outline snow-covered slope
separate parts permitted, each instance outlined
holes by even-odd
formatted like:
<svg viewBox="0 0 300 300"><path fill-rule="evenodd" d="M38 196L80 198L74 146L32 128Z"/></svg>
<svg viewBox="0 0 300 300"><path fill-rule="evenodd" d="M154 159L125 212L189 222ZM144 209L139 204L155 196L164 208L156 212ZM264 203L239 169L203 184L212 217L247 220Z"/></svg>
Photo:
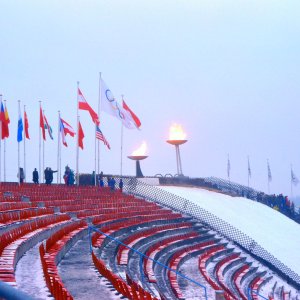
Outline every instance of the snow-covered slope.
<svg viewBox="0 0 300 300"><path fill-rule="evenodd" d="M234 197L198 188L167 186L160 186L160 188L189 200L204 209L212 213L246 234L253 239L266 250L296 273L300 275L300 225L276 211L267 206L257 202L240 197Z"/></svg>

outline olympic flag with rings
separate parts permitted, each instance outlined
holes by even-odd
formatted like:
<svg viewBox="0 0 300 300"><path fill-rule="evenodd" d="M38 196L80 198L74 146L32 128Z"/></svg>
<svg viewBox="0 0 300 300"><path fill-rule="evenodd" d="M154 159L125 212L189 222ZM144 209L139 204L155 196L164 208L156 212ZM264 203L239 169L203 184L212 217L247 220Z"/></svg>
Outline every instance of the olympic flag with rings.
<svg viewBox="0 0 300 300"><path fill-rule="evenodd" d="M126 128L131 129L138 128L130 114L117 102L112 93L103 80L102 78L101 80L101 110L102 110L120 120Z"/></svg>

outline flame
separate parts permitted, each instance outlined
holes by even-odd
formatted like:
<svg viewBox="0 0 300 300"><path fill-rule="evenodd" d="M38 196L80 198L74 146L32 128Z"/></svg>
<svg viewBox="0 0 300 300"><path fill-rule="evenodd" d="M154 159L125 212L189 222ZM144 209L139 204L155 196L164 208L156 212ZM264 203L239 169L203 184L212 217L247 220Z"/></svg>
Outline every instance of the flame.
<svg viewBox="0 0 300 300"><path fill-rule="evenodd" d="M175 123L170 127L169 136L169 140L185 140L186 138L186 134L183 130L181 125Z"/></svg>
<svg viewBox="0 0 300 300"><path fill-rule="evenodd" d="M144 141L139 148L135 150L132 152L132 156L144 156L146 155L147 145L145 141Z"/></svg>

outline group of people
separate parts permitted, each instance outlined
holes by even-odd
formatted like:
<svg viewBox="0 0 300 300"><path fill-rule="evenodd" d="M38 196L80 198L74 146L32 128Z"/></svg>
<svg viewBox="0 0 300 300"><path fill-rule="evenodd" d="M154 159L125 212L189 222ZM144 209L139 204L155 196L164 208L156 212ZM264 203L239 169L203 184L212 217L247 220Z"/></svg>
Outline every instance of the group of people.
<svg viewBox="0 0 300 300"><path fill-rule="evenodd" d="M116 187L116 181L114 177L109 177L108 175L107 180L107 184L111 191L115 191ZM99 185L101 188L105 186L104 180L103 178L103 174L102 171L99 177ZM124 184L122 178L120 178L118 186L119 186L119 190L122 192Z"/></svg>
<svg viewBox="0 0 300 300"><path fill-rule="evenodd" d="M75 181L75 176L73 170L72 171L68 165L65 168L65 170L63 178L66 185L74 185Z"/></svg>
<svg viewBox="0 0 300 300"><path fill-rule="evenodd" d="M75 181L75 179L74 172L70 169L68 165L65 168L65 172L63 177L66 185L73 185ZM55 171L53 170L49 167L47 167L44 171L44 177L46 185L51 185L53 181L53 174L59 171L57 170ZM39 174L36 168L35 168L32 174L32 180L34 184L39 184ZM23 183L25 177L24 174L23 168L20 168L20 170L18 174L18 179L20 175L20 183Z"/></svg>

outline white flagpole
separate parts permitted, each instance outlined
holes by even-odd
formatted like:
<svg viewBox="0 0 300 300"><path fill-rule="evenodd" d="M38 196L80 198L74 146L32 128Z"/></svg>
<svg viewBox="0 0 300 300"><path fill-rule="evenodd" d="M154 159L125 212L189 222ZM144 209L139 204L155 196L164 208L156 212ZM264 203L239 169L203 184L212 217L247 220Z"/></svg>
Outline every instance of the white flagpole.
<svg viewBox="0 0 300 300"><path fill-rule="evenodd" d="M2 176L1 178L2 172L2 162L1 164L2 160L2 148L1 150L2 146L1 148L2 144L1 146L2 142L2 121L0 121L0 184L2 181ZM0 94L0 104L2 104L2 94Z"/></svg>
<svg viewBox="0 0 300 300"><path fill-rule="evenodd" d="M4 139L4 158L3 162L4 166L4 182L6 182L6 139Z"/></svg>
<svg viewBox="0 0 300 300"><path fill-rule="evenodd" d="M98 104L98 112L99 122L100 120L101 109L102 97L102 92L101 94L102 88L102 81L101 72L99 72L99 87ZM97 173L100 174L100 141L96 139L97 141L98 153L98 164ZM94 137L96 138L96 136Z"/></svg>
<svg viewBox="0 0 300 300"><path fill-rule="evenodd" d="M120 156L121 154L120 161L120 174L122 178L123 168L123 124L121 120L121 151ZM122 102L124 98L124 97L123 93L121 96L122 98Z"/></svg>
<svg viewBox="0 0 300 300"><path fill-rule="evenodd" d="M292 165L291 163L291 199L293 196L293 180L292 176L293 172Z"/></svg>
<svg viewBox="0 0 300 300"><path fill-rule="evenodd" d="M23 133L24 142L23 140L24 150L24 182L26 182L26 143L25 139L26 141L25 126L25 119L26 105L24 105L24 122L23 120L24 127L23 131L24 135Z"/></svg>
<svg viewBox="0 0 300 300"><path fill-rule="evenodd" d="M43 180L43 184L45 181L45 172L44 174L45 166L45 153L44 138L43 141L43 153L42 162L43 160L42 164ZM44 116L44 109L43 111L43 118ZM48 127L47 130L49 130ZM44 120L43 121L44 123Z"/></svg>
<svg viewBox="0 0 300 300"><path fill-rule="evenodd" d="M60 111L58 111L58 137L57 154L57 184L61 183L61 167L60 158L61 154L60 143Z"/></svg>
<svg viewBox="0 0 300 300"><path fill-rule="evenodd" d="M79 86L79 80L77 83L77 92L76 90L77 96L77 135L76 152L76 183L78 187L79 185L79 143L78 139L79 127L79 123L78 119L79 115L79 108L78 110L79 102L78 92Z"/></svg>
<svg viewBox="0 0 300 300"><path fill-rule="evenodd" d="M3 161L4 167L4 182L6 182L6 139L4 139L4 157ZM6 109L6 100L4 100L5 106ZM2 134L2 127L1 129L1 136ZM2 136L1 137L2 139Z"/></svg>
<svg viewBox="0 0 300 300"><path fill-rule="evenodd" d="M97 170L96 169L97 153L97 146L96 131L96 126L97 126L95 123L95 138L94 136L95 140L95 144L94 155L94 171L95 169L94 176L94 183L95 187L97 185L96 178L96 174Z"/></svg>
<svg viewBox="0 0 300 300"><path fill-rule="evenodd" d="M270 169L269 164L269 160L267 159L268 174L268 194L270 194L270 178L269 174L270 170L269 172Z"/></svg>
<svg viewBox="0 0 300 300"><path fill-rule="evenodd" d="M18 142L18 168L19 180L19 184L20 186L21 179L20 164L20 142ZM18 100L18 113L19 113L18 117L18 121L19 123L19 118L21 114L20 104L20 100Z"/></svg>
<svg viewBox="0 0 300 300"><path fill-rule="evenodd" d="M250 168L249 155L248 156L248 188L249 188L250 174L249 172Z"/></svg>
<svg viewBox="0 0 300 300"><path fill-rule="evenodd" d="M41 131L42 129L40 127L40 116L39 119L39 126L38 124L39 132L39 179L40 177L39 183L41 183L41 179L43 178L41 172ZM39 101L40 107L39 115L40 115L41 109L41 101Z"/></svg>

